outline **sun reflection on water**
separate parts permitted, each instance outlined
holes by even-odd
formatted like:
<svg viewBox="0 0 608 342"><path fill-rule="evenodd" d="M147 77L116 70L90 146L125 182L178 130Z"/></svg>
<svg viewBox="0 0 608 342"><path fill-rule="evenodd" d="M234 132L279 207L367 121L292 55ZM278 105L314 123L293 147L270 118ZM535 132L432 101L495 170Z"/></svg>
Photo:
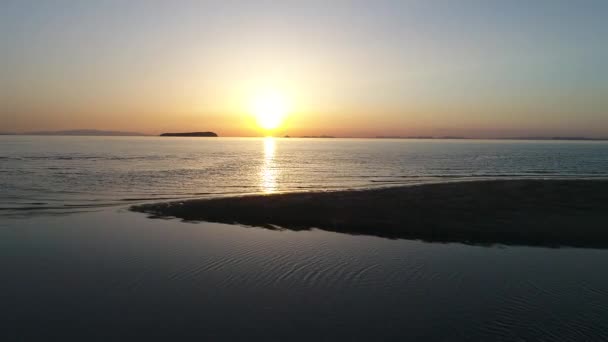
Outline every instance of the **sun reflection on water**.
<svg viewBox="0 0 608 342"><path fill-rule="evenodd" d="M274 138L270 137L266 137L264 140L264 158L263 163L261 167L260 174L260 187L264 193L274 193L277 189L277 182L278 170L276 167L275 162L276 142Z"/></svg>

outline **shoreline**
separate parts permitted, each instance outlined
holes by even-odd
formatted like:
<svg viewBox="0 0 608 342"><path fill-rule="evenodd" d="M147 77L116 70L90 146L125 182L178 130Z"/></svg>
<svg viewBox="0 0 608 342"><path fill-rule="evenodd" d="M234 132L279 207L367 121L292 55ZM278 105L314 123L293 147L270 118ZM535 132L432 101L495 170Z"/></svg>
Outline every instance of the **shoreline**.
<svg viewBox="0 0 608 342"><path fill-rule="evenodd" d="M152 218L177 218L187 221L204 221L280 230L285 229L297 231L314 229L357 235L367 235L395 239L412 239L433 242L458 242L467 244L486 245L500 244L557 247L581 247L608 248L608 180L488 180L476 181L437 183L375 189L326 192L307 192L178 201L130 206L131 211L146 213Z"/></svg>

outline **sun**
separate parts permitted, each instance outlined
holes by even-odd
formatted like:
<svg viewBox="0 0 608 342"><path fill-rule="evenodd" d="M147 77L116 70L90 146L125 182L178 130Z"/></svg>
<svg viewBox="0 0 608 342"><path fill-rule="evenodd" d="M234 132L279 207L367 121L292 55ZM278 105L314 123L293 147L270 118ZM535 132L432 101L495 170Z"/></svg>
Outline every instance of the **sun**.
<svg viewBox="0 0 608 342"><path fill-rule="evenodd" d="M259 127L265 130L273 130L279 128L289 112L289 105L286 97L280 92L272 90L259 93L254 96L251 107L252 114L254 115Z"/></svg>

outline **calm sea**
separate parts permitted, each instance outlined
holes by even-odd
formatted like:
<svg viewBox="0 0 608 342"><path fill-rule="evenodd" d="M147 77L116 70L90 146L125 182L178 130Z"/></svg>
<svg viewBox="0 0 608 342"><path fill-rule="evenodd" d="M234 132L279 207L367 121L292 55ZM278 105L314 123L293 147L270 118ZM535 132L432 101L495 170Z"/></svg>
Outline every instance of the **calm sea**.
<svg viewBox="0 0 608 342"><path fill-rule="evenodd" d="M68 212L141 201L261 193L362 188L421 183L495 178L550 177L587 178L608 177L608 142L450 140L311 139L111 137L0 136L0 215L28 214L50 212Z"/></svg>
<svg viewBox="0 0 608 342"><path fill-rule="evenodd" d="M485 141L258 139L208 139L133 137L48 137L0 136L0 341L475 341L608 341L608 250L445 244L351 235L316 230L295 232L202 222L194 224L173 220L158 220L125 209L129 204L151 200L291 191L329 190L491 178L608 177L608 143L598 142Z"/></svg>

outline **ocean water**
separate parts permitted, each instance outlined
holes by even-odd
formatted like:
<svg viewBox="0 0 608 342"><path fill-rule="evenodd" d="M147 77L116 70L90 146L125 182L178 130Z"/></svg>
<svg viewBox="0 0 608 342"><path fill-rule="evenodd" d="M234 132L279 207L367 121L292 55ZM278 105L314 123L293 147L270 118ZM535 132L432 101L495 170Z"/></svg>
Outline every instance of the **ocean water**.
<svg viewBox="0 0 608 342"><path fill-rule="evenodd" d="M374 140L133 138L0 136L0 341L114 341L118 340L309 341L407 341L608 341L608 254L608 250L446 244L341 234L317 230L295 232L201 222L153 219L127 209L133 203L183 198L291 191L330 190L493 178L604 178L608 176L608 143L588 142Z"/></svg>
<svg viewBox="0 0 608 342"><path fill-rule="evenodd" d="M44 212L68 212L154 200L281 192L362 188L421 183L496 178L565 178L608 177L608 142L534 141L334 139L208 138L0 136L0 215L28 215Z"/></svg>

